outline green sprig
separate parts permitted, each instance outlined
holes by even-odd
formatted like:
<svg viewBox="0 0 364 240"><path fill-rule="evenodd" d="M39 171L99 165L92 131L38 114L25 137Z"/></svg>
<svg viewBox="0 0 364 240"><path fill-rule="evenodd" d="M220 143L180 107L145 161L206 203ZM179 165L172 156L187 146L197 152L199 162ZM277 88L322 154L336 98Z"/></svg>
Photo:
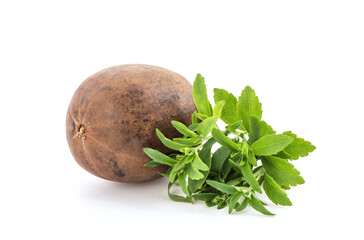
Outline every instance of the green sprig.
<svg viewBox="0 0 364 240"><path fill-rule="evenodd" d="M176 152L168 156L154 149L145 148L144 152L152 159L144 165L153 167L163 164L170 167L162 176L169 178L168 195L173 201L194 203L194 200L205 201L208 207L217 206L217 210L228 206L229 213L242 211L249 205L254 209L266 215L275 215L266 209L265 204L257 197L256 192L261 193L265 192L266 196L276 205L291 206L292 204L285 191L304 182L299 171L289 162L306 156L315 150L315 146L290 131L277 134L272 127L262 120L262 106L254 90L247 85L238 98L223 89L214 89L215 106L213 108L208 99L204 78L198 73L193 85L193 99L198 111L192 113L192 123L189 127L179 121L172 121L172 125L184 136L180 138L168 139L156 128L156 134L163 144ZM178 186L186 196L173 195L170 190L173 185ZM219 119L226 123L225 130L221 130L217 125ZM216 144L221 145L212 153L212 147Z"/></svg>

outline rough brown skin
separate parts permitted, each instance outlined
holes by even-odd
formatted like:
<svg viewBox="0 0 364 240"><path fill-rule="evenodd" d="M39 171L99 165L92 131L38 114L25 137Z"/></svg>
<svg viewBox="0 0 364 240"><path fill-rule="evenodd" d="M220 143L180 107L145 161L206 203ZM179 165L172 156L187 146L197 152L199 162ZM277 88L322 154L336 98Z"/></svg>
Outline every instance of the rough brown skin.
<svg viewBox="0 0 364 240"><path fill-rule="evenodd" d="M187 124L191 124L191 114L196 110L193 101L191 84L184 78L178 74L163 68L146 65L121 65L105 69L91 76L82 83L73 96L67 113L66 124L66 133L69 146L76 161L87 171L99 177L109 180L121 182L143 182L155 179L159 177L158 171L166 171L166 165L155 168L143 166L151 159L142 151L146 147L157 149L167 154L172 152L162 145L155 133L156 127L169 138L180 137L179 133L174 129L170 122L176 120Z"/></svg>

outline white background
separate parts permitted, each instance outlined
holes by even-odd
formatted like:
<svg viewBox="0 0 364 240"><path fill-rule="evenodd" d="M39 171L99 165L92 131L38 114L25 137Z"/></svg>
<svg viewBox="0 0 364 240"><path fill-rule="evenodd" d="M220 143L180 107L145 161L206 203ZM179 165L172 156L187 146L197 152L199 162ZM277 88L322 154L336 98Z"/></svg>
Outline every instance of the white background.
<svg viewBox="0 0 364 240"><path fill-rule="evenodd" d="M363 142L364 18L364 1L322 1L318 0L294 1L133 1L0 1L0 127L0 161L0 239L134 239L143 237L163 239L229 239L311 239L328 238L363 239ZM110 66L130 63L141 63L161 66L179 73L192 82L198 72L205 76L211 100L213 87L224 88L238 95L247 84L253 87L263 104L263 118L279 132L290 130L315 144L318 149L309 157L293 162L307 182L287 192L293 203L293 207L280 207L270 204L267 208L278 215L272 217L264 216L250 209L238 214L228 215L227 209L218 211L201 203L191 204L171 202L167 195L167 178L143 184L129 184L115 183L100 179L84 171L72 158L65 138L65 118L68 105L74 92L84 79L96 72Z"/></svg>

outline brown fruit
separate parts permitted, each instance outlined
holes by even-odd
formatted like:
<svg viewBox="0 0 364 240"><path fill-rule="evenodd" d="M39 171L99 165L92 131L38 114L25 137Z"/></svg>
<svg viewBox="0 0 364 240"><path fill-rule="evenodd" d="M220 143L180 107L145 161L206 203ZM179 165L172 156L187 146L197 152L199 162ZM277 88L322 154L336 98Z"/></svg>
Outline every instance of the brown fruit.
<svg viewBox="0 0 364 240"><path fill-rule="evenodd" d="M82 83L73 96L67 113L66 126L67 139L71 151L78 164L91 173L105 179L121 182L143 182L155 179L159 177L158 171L165 171L167 166L160 166L155 168L143 166L151 159L142 151L146 147L157 149L167 154L173 152L162 145L155 133L156 127L169 138L181 137L171 124L171 120L176 120L187 124L191 123L191 115L195 110L192 94L192 88L189 82L180 75L163 68L146 65L121 65L105 69L91 76Z"/></svg>

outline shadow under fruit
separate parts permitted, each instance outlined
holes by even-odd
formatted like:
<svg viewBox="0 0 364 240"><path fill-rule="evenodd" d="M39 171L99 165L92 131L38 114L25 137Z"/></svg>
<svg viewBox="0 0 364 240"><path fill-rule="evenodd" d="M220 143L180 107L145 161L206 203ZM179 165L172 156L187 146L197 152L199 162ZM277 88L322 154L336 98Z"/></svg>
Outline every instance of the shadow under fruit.
<svg viewBox="0 0 364 240"><path fill-rule="evenodd" d="M172 119L188 125L191 123L191 115L196 109L193 101L191 84L180 75L166 69L154 66L134 64L136 65L120 65L105 69L91 76L82 83L75 93L68 108L66 120L66 130L67 140L72 154L79 165L89 172L104 179L120 182L145 182L160 177L158 171L162 172L166 170L166 166L161 166L154 168L143 166L151 159L143 152L143 148L148 147L159 150L167 154L171 153L169 149L163 146L155 134L155 128L161 130L167 138L182 137L171 124Z"/></svg>

